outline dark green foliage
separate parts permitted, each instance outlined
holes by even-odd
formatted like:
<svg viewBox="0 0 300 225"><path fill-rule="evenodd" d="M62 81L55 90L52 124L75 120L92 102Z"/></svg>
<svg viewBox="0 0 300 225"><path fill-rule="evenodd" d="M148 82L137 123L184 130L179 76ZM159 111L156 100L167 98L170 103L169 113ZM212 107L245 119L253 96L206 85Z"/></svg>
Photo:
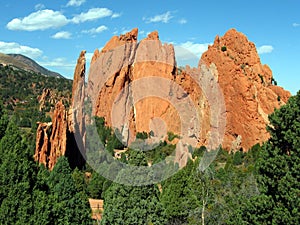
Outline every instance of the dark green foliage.
<svg viewBox="0 0 300 225"><path fill-rule="evenodd" d="M97 199L99 199L103 198L103 194L102 193L108 188L104 186L107 185L107 179L106 179L96 172L93 172L90 180L88 183L87 189L89 197Z"/></svg>
<svg viewBox="0 0 300 225"><path fill-rule="evenodd" d="M28 224L30 220L30 216L33 212L33 207L31 198L31 194L34 183L34 164L31 155L32 153L28 147L25 140L22 137L17 127L12 122L9 123L4 136L1 140L0 145L0 206L0 224Z"/></svg>
<svg viewBox="0 0 300 225"><path fill-rule="evenodd" d="M158 163L165 159L166 157L172 155L170 154L174 153L174 152L176 145L166 144L168 143L164 141L159 143L157 147L156 145L153 149L146 151L145 152L146 157L147 161L152 162L152 164Z"/></svg>
<svg viewBox="0 0 300 225"><path fill-rule="evenodd" d="M71 170L69 166L68 161L65 157L60 157L57 162L50 174L48 180L48 184L50 192L49 197L52 203L51 208L51 213L50 218L53 223L60 224L89 224L91 219L89 213L90 212L89 205L87 199L82 192L77 192L75 183L73 179L72 180Z"/></svg>
<svg viewBox="0 0 300 225"><path fill-rule="evenodd" d="M236 165L240 165L242 164L244 155L242 151L238 151L234 153L233 160L233 164Z"/></svg>
<svg viewBox="0 0 300 225"><path fill-rule="evenodd" d="M109 189L105 192L104 205L104 211L103 218L101 222L102 225L111 224L116 224L114 225L123 224L165 224L165 219L164 210L159 200L159 191L157 185L135 186L128 186L120 184L120 181L127 175L120 171L115 183L112 184ZM137 165L142 166L146 164L144 153L136 151L136 152L131 154L129 162L132 165ZM137 176L133 176L134 179L138 181L139 177Z"/></svg>
<svg viewBox="0 0 300 225"><path fill-rule="evenodd" d="M139 139L140 139L144 140L148 138L148 133L144 131L145 132L139 132L136 134L136 138Z"/></svg>
<svg viewBox="0 0 300 225"><path fill-rule="evenodd" d="M176 138L178 138L180 137L172 132L167 132L168 137L168 141L172 141Z"/></svg>
<svg viewBox="0 0 300 225"><path fill-rule="evenodd" d="M191 161L189 161L189 164L167 180L163 182L162 188L163 190L161 196L161 201L165 209L166 213L166 217L169 223L173 223L175 222L180 224L186 222L188 218L189 213L196 207L195 202L188 187L190 177L193 169L193 165Z"/></svg>
<svg viewBox="0 0 300 225"><path fill-rule="evenodd" d="M227 47L226 46L222 46L221 49L222 53L223 52L227 50Z"/></svg>
<svg viewBox="0 0 300 225"><path fill-rule="evenodd" d="M83 172L76 169L72 172L66 159L62 157L50 173L44 166L39 166L33 161L33 157L35 145L35 133L37 126L36 122L49 120L45 115L45 111L39 112L38 107L37 96L41 94L44 88L51 88L56 90L64 95L69 96L72 82L68 80L42 76L34 73L14 69L9 66L4 67L0 64L0 75L1 79L0 86L0 183L0 224L39 224L43 225L48 224L91 224L91 214L88 201L87 190Z"/></svg>
<svg viewBox="0 0 300 225"><path fill-rule="evenodd" d="M204 146L202 146L199 148L194 149L193 154L192 152L192 157L194 158L198 157L196 158L201 157L202 157L205 151L206 151L206 147Z"/></svg>
<svg viewBox="0 0 300 225"><path fill-rule="evenodd" d="M253 174L254 173L253 166L256 160L257 155L254 150L248 158L246 153L237 153L238 157L234 154L230 154L224 150L219 150L217 157L210 167L203 171L199 171L199 163L205 151L205 146L194 150L194 161L190 160L187 165L177 173L162 183L162 191L161 200L166 211L166 216L168 220L168 224L201 224L204 217L204 224L227 224L229 217L245 202L247 202L250 197L258 195L258 191L256 181ZM247 163L244 162L247 159Z"/></svg>
<svg viewBox="0 0 300 225"><path fill-rule="evenodd" d="M0 116L0 140L5 134L6 128L9 122L9 118L7 114L4 114L4 116L3 114L1 118Z"/></svg>
<svg viewBox="0 0 300 225"><path fill-rule="evenodd" d="M94 117L96 126L97 132L99 136L95 136L95 134L90 133L89 137L93 136L94 134L95 142L96 146L98 144L96 143L101 143L106 150L107 151L112 155L114 155L114 150L117 149L122 149L124 148L124 144L118 139L117 135L119 131L117 129L114 133L113 130L111 128L106 126L105 123L105 119L102 117ZM93 146L89 146L92 148L93 148Z"/></svg>
<svg viewBox="0 0 300 225"><path fill-rule="evenodd" d="M80 170L76 167L72 172L72 177L75 184L76 190L78 192L80 192L84 194L87 194L87 179L84 171Z"/></svg>

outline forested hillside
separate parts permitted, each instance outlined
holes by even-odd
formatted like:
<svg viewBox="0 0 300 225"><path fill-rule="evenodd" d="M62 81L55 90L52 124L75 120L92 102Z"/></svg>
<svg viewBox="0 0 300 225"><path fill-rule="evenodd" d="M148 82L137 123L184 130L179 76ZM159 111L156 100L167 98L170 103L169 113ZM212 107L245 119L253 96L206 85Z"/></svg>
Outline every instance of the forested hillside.
<svg viewBox="0 0 300 225"><path fill-rule="evenodd" d="M10 66L4 66L0 63L0 99L3 103L4 109L6 109L8 114L15 116L15 121L17 126L29 128L33 126L36 130L36 121L45 121L46 115L54 106L55 102L49 103L51 102L45 103L48 105L43 110L39 110L40 104L38 98L42 94L44 90L48 89L55 93L57 100L61 99L63 97L66 99L70 99L71 95L72 81L64 78L50 77L21 69Z"/></svg>

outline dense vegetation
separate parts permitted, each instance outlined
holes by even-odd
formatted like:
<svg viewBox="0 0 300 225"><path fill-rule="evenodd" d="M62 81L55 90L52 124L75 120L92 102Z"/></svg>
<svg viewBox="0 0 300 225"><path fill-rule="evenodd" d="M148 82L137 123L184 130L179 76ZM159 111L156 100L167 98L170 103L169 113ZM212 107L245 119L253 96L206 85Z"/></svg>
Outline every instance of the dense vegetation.
<svg viewBox="0 0 300 225"><path fill-rule="evenodd" d="M100 221L92 221L88 198L104 199L104 210L101 224L224 224L300 224L300 182L300 92L295 96L291 97L287 104L269 116L271 124L268 128L271 138L261 146L257 144L246 153L239 151L232 153L220 149L215 160L206 170L201 170L199 164L206 151L205 147L194 149L192 157L183 169L162 182L143 186L124 186L119 181L124 178L124 169L114 171L114 182L103 177L87 164L82 168L71 169L65 156L60 158L51 172L33 161L34 147L34 140L20 124L20 118L33 118L37 115L44 120L46 111L39 112L36 98L46 86L63 92L68 82L61 84L61 79L43 77L39 75L0 66L1 84L1 97L4 104L0 104L0 224L96 224ZM109 166L113 168L117 160L133 166L147 166L149 162L154 164L164 159L174 151L175 146L166 142L162 142L151 151L142 151L130 149L123 153L119 159L113 159ZM110 155L114 155L114 149L125 149L111 128L106 127L104 118L95 118L98 136ZM136 135L142 140L152 134L140 133ZM138 181L146 178L135 175L132 178ZM169 132L169 139L179 138ZM33 121L27 127L35 129ZM27 104L19 102L27 100ZM23 80L20 85L18 79ZM150 179L153 174L148 174Z"/></svg>
<svg viewBox="0 0 300 225"><path fill-rule="evenodd" d="M4 66L0 63L0 100L3 104L9 115L14 114L17 126L30 128L33 127L35 131L37 121L46 121L46 112L49 112L50 108L55 106L50 104L42 111L37 110L39 107L38 98L42 93L44 89L50 89L56 92L58 97L65 96L67 99L70 98L72 86L72 81L64 78L49 77L39 74L32 72L27 71L13 67L9 66Z"/></svg>

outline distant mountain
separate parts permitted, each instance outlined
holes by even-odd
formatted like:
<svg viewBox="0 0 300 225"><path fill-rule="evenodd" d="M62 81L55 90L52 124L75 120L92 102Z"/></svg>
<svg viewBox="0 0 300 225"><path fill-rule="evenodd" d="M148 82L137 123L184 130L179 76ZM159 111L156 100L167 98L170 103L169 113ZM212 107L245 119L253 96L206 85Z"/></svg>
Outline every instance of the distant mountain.
<svg viewBox="0 0 300 225"><path fill-rule="evenodd" d="M26 56L19 54L6 54L0 53L0 63L5 65L9 65L28 71L32 71L38 73L40 73L46 76L55 77L64 78L61 74L51 71L43 67L33 60Z"/></svg>

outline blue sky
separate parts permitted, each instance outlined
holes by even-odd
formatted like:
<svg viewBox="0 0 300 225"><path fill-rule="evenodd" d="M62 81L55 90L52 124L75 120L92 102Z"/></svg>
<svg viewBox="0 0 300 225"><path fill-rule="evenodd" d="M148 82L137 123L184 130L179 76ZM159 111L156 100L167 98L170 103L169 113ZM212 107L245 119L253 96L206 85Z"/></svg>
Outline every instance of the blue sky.
<svg viewBox="0 0 300 225"><path fill-rule="evenodd" d="M255 44L259 51L262 63L269 65L278 84L295 94L300 88L300 0L274 1L242 1L238 0L216 1L196 1L187 0L183 1L171 0L134 1L100 0L24 0L20 1L14 0L6 1L0 0L1 5L0 22L0 52L7 53L19 53L29 56L47 68L58 72L67 77L72 78L77 58L81 50L87 50L87 57L90 58L95 49L103 47L112 36L127 32L135 27L139 28L139 40L147 36L150 31L157 30L162 41L172 43L176 46L181 46L193 52L196 56L190 61L195 63L203 51L207 50L207 45L212 43L216 35L223 36L228 29L234 28L243 33ZM182 62L179 54L178 61Z"/></svg>

